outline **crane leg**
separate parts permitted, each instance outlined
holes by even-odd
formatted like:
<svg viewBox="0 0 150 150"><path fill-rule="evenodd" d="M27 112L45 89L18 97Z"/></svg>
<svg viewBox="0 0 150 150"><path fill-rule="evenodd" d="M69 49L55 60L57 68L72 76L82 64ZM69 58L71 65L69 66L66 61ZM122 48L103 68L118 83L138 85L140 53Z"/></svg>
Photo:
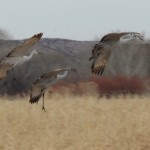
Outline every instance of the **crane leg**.
<svg viewBox="0 0 150 150"><path fill-rule="evenodd" d="M46 110L44 106L44 93L43 95L43 100L42 111L43 109L46 113Z"/></svg>

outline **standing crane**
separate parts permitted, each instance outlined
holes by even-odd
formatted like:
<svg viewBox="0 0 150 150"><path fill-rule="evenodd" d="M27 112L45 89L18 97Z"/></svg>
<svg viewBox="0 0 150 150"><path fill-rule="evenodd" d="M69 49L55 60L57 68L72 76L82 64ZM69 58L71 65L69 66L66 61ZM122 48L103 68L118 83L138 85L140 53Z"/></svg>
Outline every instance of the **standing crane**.
<svg viewBox="0 0 150 150"><path fill-rule="evenodd" d="M33 103L38 103L38 102L42 95L43 97L43 103L42 108L45 112L44 101L44 97L46 89L51 85L55 84L57 82L61 79L62 79L67 76L68 72L71 71L75 71L76 73L76 69L72 68L62 68L60 69L59 69L52 71L49 72L44 74L38 79L33 83L31 87L30 98L29 102L32 104Z"/></svg>

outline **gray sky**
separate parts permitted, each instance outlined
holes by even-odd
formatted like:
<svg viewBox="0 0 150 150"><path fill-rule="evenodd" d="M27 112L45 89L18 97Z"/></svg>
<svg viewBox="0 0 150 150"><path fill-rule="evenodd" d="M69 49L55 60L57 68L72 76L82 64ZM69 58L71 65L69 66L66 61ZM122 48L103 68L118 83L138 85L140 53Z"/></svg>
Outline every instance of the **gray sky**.
<svg viewBox="0 0 150 150"><path fill-rule="evenodd" d="M79 40L93 40L97 37L100 37L105 34L109 32L118 31L128 31L145 32L146 36L150 36L150 0L0 0L0 28L3 28L11 33L15 39L20 39L29 37L36 33L42 32L44 33L43 37L56 38L61 38Z"/></svg>

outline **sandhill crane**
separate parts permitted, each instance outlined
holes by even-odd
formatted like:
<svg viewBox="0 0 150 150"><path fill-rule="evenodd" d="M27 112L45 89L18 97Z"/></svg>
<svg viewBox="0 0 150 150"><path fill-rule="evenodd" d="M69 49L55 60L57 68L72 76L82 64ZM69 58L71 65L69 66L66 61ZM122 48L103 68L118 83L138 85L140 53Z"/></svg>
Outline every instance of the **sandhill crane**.
<svg viewBox="0 0 150 150"><path fill-rule="evenodd" d="M40 33L38 34L37 34L28 39L23 43L19 46L15 48L11 51L3 58L0 61L0 80L6 77L8 72L9 71L14 67L19 64L21 64L26 61L27 61L32 58L33 54L34 54L38 52L35 50L31 52L30 56L25 56L24 53L35 44L40 40L43 34L44 33Z"/></svg>
<svg viewBox="0 0 150 150"><path fill-rule="evenodd" d="M93 62L91 66L91 72L98 75L98 74L102 75L103 72L106 65L111 54L112 46L117 43L121 44L124 43L133 43L137 41L138 42L144 42L144 38L140 33L134 32L123 32L119 33L111 33L106 35L102 38L98 44L95 44L94 48L92 50L92 58L91 56L89 60L92 60L93 58Z"/></svg>
<svg viewBox="0 0 150 150"><path fill-rule="evenodd" d="M43 103L42 108L45 112L44 101L44 95L46 90L49 86L54 84L61 79L67 76L68 72L71 71L75 71L76 73L76 69L72 68L61 68L63 69L59 69L52 71L49 72L44 74L32 84L30 93L30 98L29 102L32 104L33 103L38 103L38 102L41 97L42 95L43 97Z"/></svg>
<svg viewBox="0 0 150 150"><path fill-rule="evenodd" d="M14 68L16 65L20 65L27 61L28 61L32 58L34 54L39 54L41 53L36 50L32 50L34 51L31 51L30 55L28 56L25 55L17 57L18 58L12 57L14 58L6 59L4 62L4 64L10 64L11 65L12 64Z"/></svg>

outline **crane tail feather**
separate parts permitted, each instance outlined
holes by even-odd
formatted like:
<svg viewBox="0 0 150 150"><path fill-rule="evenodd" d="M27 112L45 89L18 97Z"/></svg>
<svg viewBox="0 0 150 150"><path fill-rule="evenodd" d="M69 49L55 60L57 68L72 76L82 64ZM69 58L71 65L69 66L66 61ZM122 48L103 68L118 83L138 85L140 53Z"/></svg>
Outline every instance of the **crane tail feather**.
<svg viewBox="0 0 150 150"><path fill-rule="evenodd" d="M35 97L32 97L30 94L30 98L29 103L33 104L34 103L38 103L38 102L42 95L39 95Z"/></svg>

